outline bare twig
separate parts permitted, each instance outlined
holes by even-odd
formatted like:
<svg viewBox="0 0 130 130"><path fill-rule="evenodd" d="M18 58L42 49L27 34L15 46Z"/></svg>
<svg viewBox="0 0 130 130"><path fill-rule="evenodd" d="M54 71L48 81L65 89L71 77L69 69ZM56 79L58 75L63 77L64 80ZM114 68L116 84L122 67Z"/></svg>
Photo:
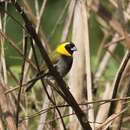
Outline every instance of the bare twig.
<svg viewBox="0 0 130 130"><path fill-rule="evenodd" d="M123 72L127 64L129 59L130 59L130 53L128 52L127 52L124 57L119 69L116 75L115 80L113 86L113 90L112 99L116 97L118 88L119 86L122 75ZM114 111L114 107L115 109L114 104L115 103L111 103L110 110L109 111L109 115L111 115Z"/></svg>
<svg viewBox="0 0 130 130"><path fill-rule="evenodd" d="M101 62L100 63L100 64L97 71L95 75L95 83L97 83L97 82L100 78L104 72L106 67L107 67L109 61L111 57L111 54L108 52L106 52ZM115 52L114 51L116 47L116 44L111 46L110 45L109 49L111 52ZM112 40L112 42L116 40L118 38L118 34L115 34Z"/></svg>
<svg viewBox="0 0 130 130"><path fill-rule="evenodd" d="M110 126L114 119L115 119L121 115L128 110L128 107L124 109L123 110L116 114L111 115L104 123L99 126L96 130L103 130L101 129L105 130ZM104 127L105 127L105 128L104 129Z"/></svg>
<svg viewBox="0 0 130 130"><path fill-rule="evenodd" d="M11 39L5 34L0 30L0 33L9 43L18 53L19 55L23 57L24 55L22 51L20 50L21 49L17 47L15 42ZM26 61L35 69L36 69L35 65L33 63L30 59L26 58Z"/></svg>
<svg viewBox="0 0 130 130"><path fill-rule="evenodd" d="M25 65L26 59L25 61L27 54L27 37L25 37L25 42L24 55L23 64L21 69L21 73L20 86L18 94L17 103L17 107L16 120L16 126L18 130L19 117L20 105L21 96L22 86L22 85L24 77L24 71Z"/></svg>
<svg viewBox="0 0 130 130"><path fill-rule="evenodd" d="M40 12L37 13L37 20L38 18L37 22L36 31L38 32L40 25L43 13L47 2L47 0L44 0L41 7ZM36 0L36 1L37 1L38 0Z"/></svg>
<svg viewBox="0 0 130 130"><path fill-rule="evenodd" d="M93 100L92 85L92 77L91 73L92 75L91 71L92 73L91 68L91 62L90 47L89 32L88 18L87 15L86 8L85 4L82 4L82 14L84 27L84 31L86 31L84 38L85 38L85 45L84 43L85 51L85 56L86 60L85 58L86 69L86 73L87 77L86 75L87 93L87 100L90 102L94 101ZM89 109L88 112L88 119L90 122L94 122L94 109ZM93 104L89 105L88 104L88 109L89 107L93 108ZM93 123L91 125L93 130L94 130L94 126L95 127Z"/></svg>
<svg viewBox="0 0 130 130"><path fill-rule="evenodd" d="M63 9L59 17L56 22L56 23L51 32L49 36L48 40L50 40L54 34L56 30L58 25L63 17L66 11L66 9L68 6L70 2L71 1L67 1L64 8Z"/></svg>
<svg viewBox="0 0 130 130"><path fill-rule="evenodd" d="M65 41L68 34L69 28L70 27L73 15L76 2L76 0L71 0L71 2L69 4L67 16L65 20L65 24L63 30L61 38L61 42L64 42Z"/></svg>
<svg viewBox="0 0 130 130"><path fill-rule="evenodd" d="M14 108L11 107L13 106L11 106L9 97L6 95L4 95L4 92L6 89L7 88L0 83L0 102L1 114L1 118L4 117L5 117L5 121L7 124L7 128L11 130L18 130L16 128L15 121L13 117L13 116L14 111L15 113ZM8 108L9 103L10 105Z"/></svg>
<svg viewBox="0 0 130 130"><path fill-rule="evenodd" d="M45 126L45 122L47 115L47 111L46 114L42 115L44 114L41 114L38 126L37 130L43 130L44 126ZM50 101L46 95L44 98L44 102L42 107L43 111L47 106L48 108L48 106L50 102ZM49 94L50 96L52 92L49 86L47 86L47 90Z"/></svg>

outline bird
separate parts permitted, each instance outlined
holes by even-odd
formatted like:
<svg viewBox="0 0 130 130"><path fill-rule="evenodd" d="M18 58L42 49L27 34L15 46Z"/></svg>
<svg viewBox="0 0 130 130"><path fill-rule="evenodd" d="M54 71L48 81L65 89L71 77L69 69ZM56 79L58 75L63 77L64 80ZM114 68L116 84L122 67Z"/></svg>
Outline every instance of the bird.
<svg viewBox="0 0 130 130"><path fill-rule="evenodd" d="M66 75L70 70L72 66L73 62L73 54L76 50L77 52L77 49L74 43L70 41L69 42L65 42L58 45L54 51L50 54L50 58L52 62L53 66L57 71L61 77L65 77ZM40 68L41 71L40 72L36 74L35 78L27 83L28 84L26 88L26 92L29 91L40 78L40 75L43 79L43 77L52 78L52 74L51 76L49 70L45 64L43 64Z"/></svg>

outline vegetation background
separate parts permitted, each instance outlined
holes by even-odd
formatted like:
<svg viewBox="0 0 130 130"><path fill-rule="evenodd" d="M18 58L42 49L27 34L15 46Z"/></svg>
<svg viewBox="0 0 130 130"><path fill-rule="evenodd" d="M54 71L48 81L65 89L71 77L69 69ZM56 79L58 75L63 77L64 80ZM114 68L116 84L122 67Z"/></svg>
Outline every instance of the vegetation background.
<svg viewBox="0 0 130 130"><path fill-rule="evenodd" d="M74 42L78 49L74 56L74 62L71 71L64 80L68 85L70 91L81 108L85 113L89 123L93 130L103 130L107 129L118 130L126 130L130 128L129 121L130 121L129 100L130 79L129 76L130 72L129 53L130 45L129 30L130 8L130 4L129 0L30 0L18 0L18 2L31 22L48 54L57 47L56 46L65 41L70 41ZM24 85L33 78L37 71L34 53L31 46L30 35L26 30L25 23L21 15L13 4L12 0L0 0L0 94L0 109L1 113L0 122L0 129L2 130L6 129L39 130L53 130L82 129L71 107L66 102L57 92L55 88L55 84L51 85L46 81L46 87L51 99L47 98L46 91L44 90L40 81L33 87L32 91L27 93L24 91L24 87L20 88L21 77L23 77L22 84ZM40 65L45 62L34 42L37 58ZM24 53L27 48L27 59L25 60ZM17 118L19 122L19 126L17 129L15 125L17 123ZM22 69L24 62L25 62L24 71ZM27 42L28 48L25 47ZM20 99L18 97L20 91Z"/></svg>

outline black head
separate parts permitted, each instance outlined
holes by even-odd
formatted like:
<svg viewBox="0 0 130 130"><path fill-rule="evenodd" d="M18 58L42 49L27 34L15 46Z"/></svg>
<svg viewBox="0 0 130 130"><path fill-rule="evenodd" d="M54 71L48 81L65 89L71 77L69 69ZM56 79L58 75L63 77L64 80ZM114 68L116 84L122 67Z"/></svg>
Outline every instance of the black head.
<svg viewBox="0 0 130 130"><path fill-rule="evenodd" d="M74 51L77 51L77 49L74 43L70 42L68 43L70 44L66 44L65 47L65 48L68 52L69 53L72 55Z"/></svg>

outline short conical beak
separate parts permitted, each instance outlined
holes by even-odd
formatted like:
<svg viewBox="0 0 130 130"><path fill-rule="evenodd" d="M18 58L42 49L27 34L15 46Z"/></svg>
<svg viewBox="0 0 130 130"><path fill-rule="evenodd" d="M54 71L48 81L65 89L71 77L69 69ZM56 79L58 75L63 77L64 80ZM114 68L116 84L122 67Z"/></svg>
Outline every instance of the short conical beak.
<svg viewBox="0 0 130 130"><path fill-rule="evenodd" d="M77 49L78 48L75 47L71 48L71 51L77 51Z"/></svg>

